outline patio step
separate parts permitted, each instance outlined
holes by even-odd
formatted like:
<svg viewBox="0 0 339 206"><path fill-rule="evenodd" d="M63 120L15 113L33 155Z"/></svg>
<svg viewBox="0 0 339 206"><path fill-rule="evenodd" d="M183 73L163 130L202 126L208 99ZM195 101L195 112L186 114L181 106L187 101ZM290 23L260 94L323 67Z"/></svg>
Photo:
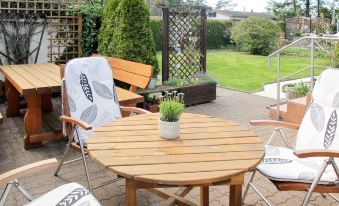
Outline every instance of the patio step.
<svg viewBox="0 0 339 206"><path fill-rule="evenodd" d="M289 100L286 104L280 105L280 119L283 121L292 123L296 124L300 124L306 112L308 103L309 103L311 99L310 95L307 96L295 99ZM275 106L273 107L269 107L269 117L273 119L276 119L277 107Z"/></svg>

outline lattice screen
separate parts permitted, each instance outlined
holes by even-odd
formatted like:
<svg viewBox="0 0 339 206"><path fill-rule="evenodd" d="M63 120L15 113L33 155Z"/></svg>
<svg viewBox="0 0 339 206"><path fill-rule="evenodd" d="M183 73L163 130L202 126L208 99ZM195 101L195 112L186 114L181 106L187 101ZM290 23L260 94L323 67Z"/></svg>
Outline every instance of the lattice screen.
<svg viewBox="0 0 339 206"><path fill-rule="evenodd" d="M164 45L163 54L163 81L165 81L172 77L183 79L190 79L197 71L206 71L206 11L204 8L178 7L163 8L164 20L164 38L163 47Z"/></svg>
<svg viewBox="0 0 339 206"><path fill-rule="evenodd" d="M81 37L82 21L80 16L77 16L76 12L83 1L81 0L0 0L0 12L3 13L9 12L24 13L33 13L46 15L49 19L48 30L49 50L48 54L40 54L49 56L49 62L63 63L72 58L81 56L80 37Z"/></svg>

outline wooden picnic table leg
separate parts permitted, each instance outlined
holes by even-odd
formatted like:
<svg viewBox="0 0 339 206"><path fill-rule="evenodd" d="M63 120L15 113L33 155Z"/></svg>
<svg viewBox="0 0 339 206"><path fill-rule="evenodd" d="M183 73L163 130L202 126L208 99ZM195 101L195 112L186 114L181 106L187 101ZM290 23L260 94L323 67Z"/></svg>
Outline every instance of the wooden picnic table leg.
<svg viewBox="0 0 339 206"><path fill-rule="evenodd" d="M20 100L20 94L12 84L8 81L7 80L8 84L8 88L6 96L8 104L7 105L6 116L9 117L19 116L20 114L20 104L19 106Z"/></svg>
<svg viewBox="0 0 339 206"><path fill-rule="evenodd" d="M41 95L37 94L36 95L26 96L24 96L25 99L27 103L27 110L24 119L25 131L26 133L24 139L24 145L25 149L29 149L41 146L41 142L37 142L33 143L30 142L30 136L34 135L39 134L42 132L42 127L41 106Z"/></svg>
<svg viewBox="0 0 339 206"><path fill-rule="evenodd" d="M200 206L208 206L209 204L209 186L200 186Z"/></svg>
<svg viewBox="0 0 339 206"><path fill-rule="evenodd" d="M129 206L136 206L136 191L137 189L136 184L133 180L129 179L126 179L126 205Z"/></svg>
<svg viewBox="0 0 339 206"><path fill-rule="evenodd" d="M232 206L241 206L242 204L242 188L244 176L243 174L238 176L237 176L231 179L230 190L229 201L229 205Z"/></svg>
<svg viewBox="0 0 339 206"><path fill-rule="evenodd" d="M45 112L52 112L53 110L52 97L52 93L48 93L46 94L42 94L42 111Z"/></svg>

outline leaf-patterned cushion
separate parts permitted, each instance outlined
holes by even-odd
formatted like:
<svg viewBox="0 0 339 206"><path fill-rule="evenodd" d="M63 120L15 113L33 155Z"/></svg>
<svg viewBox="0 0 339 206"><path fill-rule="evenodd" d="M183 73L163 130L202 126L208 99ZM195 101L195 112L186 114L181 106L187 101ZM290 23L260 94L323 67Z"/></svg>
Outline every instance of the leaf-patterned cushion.
<svg viewBox="0 0 339 206"><path fill-rule="evenodd" d="M101 205L98 201L87 189L80 185L76 183L69 183L64 185L63 185L53 190L38 198L27 204L24 206L44 206L48 205L63 206L99 206Z"/></svg>
<svg viewBox="0 0 339 206"><path fill-rule="evenodd" d="M313 99L304 117L299 129L296 142L295 150L303 150L322 149L339 151L339 127L338 123L339 107L339 70L331 69L327 69L321 74L316 82L312 95ZM303 158L302 161L306 164L310 164L315 165L318 169L322 165L325 158ZM338 166L339 165L339 161L337 157L335 160Z"/></svg>
<svg viewBox="0 0 339 206"><path fill-rule="evenodd" d="M319 170L318 166L305 162L297 157L293 154L293 150L287 148L281 147L269 146L265 146L265 157L261 163L257 168L260 172L271 179L279 181L304 182L311 183L316 176ZM334 184L338 182L338 179L332 167L328 167L321 179L320 184Z"/></svg>
<svg viewBox="0 0 339 206"><path fill-rule="evenodd" d="M88 123L93 127L92 131L85 131L79 127L78 129L80 138L82 139L84 144L86 145L87 141L93 130L105 124L121 118L121 115L112 73L111 67L104 57L88 57L86 58L79 58L69 61L66 65L65 69L64 82L67 92L68 105L70 109L71 117L78 118Z"/></svg>

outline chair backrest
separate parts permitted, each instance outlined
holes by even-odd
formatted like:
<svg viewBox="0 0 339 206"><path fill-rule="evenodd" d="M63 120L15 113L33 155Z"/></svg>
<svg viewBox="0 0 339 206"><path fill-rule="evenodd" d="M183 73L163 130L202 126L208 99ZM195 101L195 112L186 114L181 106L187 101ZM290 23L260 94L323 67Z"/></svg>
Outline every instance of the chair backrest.
<svg viewBox="0 0 339 206"><path fill-rule="evenodd" d="M106 58L109 62L112 68L114 79L130 84L130 91L135 92L136 92L137 88L141 88L143 89L147 88L153 73L153 71L152 66L144 64L128 61L116 58L110 57L106 57Z"/></svg>
<svg viewBox="0 0 339 206"><path fill-rule="evenodd" d="M110 65L104 57L89 57L85 58L79 58L68 61L63 72L61 68L61 75L63 79L63 86L64 114L74 118L80 119L90 124L94 130L104 124L115 120L121 118L121 114ZM88 131L86 132L80 128L78 128L80 138L81 138L85 144L92 131Z"/></svg>
<svg viewBox="0 0 339 206"><path fill-rule="evenodd" d="M304 117L299 130L297 138L295 150L299 150L324 149L329 150L339 150L339 127L338 123L339 95L339 70L331 69L327 69L319 76L316 82L312 95L312 101Z"/></svg>

